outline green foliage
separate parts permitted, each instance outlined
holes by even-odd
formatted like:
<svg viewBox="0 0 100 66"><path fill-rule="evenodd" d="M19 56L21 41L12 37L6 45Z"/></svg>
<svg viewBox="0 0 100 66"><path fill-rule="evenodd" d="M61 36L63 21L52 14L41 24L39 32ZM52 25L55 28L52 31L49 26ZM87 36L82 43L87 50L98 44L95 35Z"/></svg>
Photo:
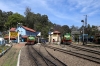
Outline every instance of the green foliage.
<svg viewBox="0 0 100 66"><path fill-rule="evenodd" d="M10 11L8 12L7 12L0 10L0 30L1 32L7 29L4 27L6 27L5 24L6 23L9 16L13 14L14 13Z"/></svg>
<svg viewBox="0 0 100 66"><path fill-rule="evenodd" d="M21 15L17 13L16 13L14 14L13 14L9 16L7 21L5 25L8 27L8 26L13 27L17 27L17 23L23 23L23 21L24 17Z"/></svg>
<svg viewBox="0 0 100 66"><path fill-rule="evenodd" d="M38 13L36 14L30 11L32 10L28 7L27 6L25 13L24 11L25 15L25 21L24 25L26 25L26 26L35 30L41 32L42 36L42 37L47 38L49 30L52 25L52 24L49 20L47 15L42 15Z"/></svg>
<svg viewBox="0 0 100 66"><path fill-rule="evenodd" d="M67 33L71 33L71 31L68 25L64 25L61 27L61 31L62 35Z"/></svg>

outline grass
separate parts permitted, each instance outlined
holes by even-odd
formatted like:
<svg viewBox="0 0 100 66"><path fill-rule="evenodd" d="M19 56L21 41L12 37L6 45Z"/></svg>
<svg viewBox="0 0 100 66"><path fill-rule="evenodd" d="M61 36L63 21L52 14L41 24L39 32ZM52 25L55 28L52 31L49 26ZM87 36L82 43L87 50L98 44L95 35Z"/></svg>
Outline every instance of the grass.
<svg viewBox="0 0 100 66"><path fill-rule="evenodd" d="M0 46L0 53L8 48L9 48L9 46L1 45Z"/></svg>
<svg viewBox="0 0 100 66"><path fill-rule="evenodd" d="M1 57L1 59L0 66L16 66L17 64L18 56L20 48L19 45L13 45L10 50Z"/></svg>
<svg viewBox="0 0 100 66"><path fill-rule="evenodd" d="M0 53L8 48L10 47L4 45L0 45Z"/></svg>
<svg viewBox="0 0 100 66"><path fill-rule="evenodd" d="M12 48L12 49L6 58L5 62L1 65L3 66L16 66L17 64L18 51L16 48Z"/></svg>

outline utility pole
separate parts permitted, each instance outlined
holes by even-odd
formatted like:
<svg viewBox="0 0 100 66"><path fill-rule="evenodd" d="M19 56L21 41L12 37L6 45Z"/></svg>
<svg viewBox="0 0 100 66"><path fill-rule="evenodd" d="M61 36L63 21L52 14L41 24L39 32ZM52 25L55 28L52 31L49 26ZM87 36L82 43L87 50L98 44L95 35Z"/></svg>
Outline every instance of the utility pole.
<svg viewBox="0 0 100 66"><path fill-rule="evenodd" d="M83 15L85 16L85 26L87 29L87 15Z"/></svg>
<svg viewBox="0 0 100 66"><path fill-rule="evenodd" d="M83 37L83 45L85 45L84 42L84 20L81 20L81 21L83 24L83 34L82 39Z"/></svg>
<svg viewBox="0 0 100 66"><path fill-rule="evenodd" d="M83 15L85 16L84 25L84 29L85 29L84 33L88 32L87 31L86 27L87 29L87 15Z"/></svg>
<svg viewBox="0 0 100 66"><path fill-rule="evenodd" d="M85 16L85 34L88 34L87 31L87 15L83 15ZM85 40L86 44L88 41L88 35L87 36L87 40Z"/></svg>

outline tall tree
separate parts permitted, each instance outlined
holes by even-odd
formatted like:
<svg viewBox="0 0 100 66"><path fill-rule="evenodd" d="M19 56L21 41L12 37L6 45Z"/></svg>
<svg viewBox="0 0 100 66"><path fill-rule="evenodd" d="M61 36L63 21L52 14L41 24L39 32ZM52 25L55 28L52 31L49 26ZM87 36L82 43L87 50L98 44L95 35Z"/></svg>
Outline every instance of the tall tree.
<svg viewBox="0 0 100 66"><path fill-rule="evenodd" d="M70 31L78 31L80 29L76 26L72 25L70 29L72 30Z"/></svg>
<svg viewBox="0 0 100 66"><path fill-rule="evenodd" d="M62 33L61 31L62 35L66 33L71 33L71 31L68 25L63 25L62 28Z"/></svg>
<svg viewBox="0 0 100 66"><path fill-rule="evenodd" d="M62 32L62 26L54 23L53 25L55 26L53 27L55 31L56 30Z"/></svg>
<svg viewBox="0 0 100 66"><path fill-rule="evenodd" d="M28 7L26 7L26 11L24 13L25 14L25 23L24 24L28 27L32 28L32 26L34 27L34 23L32 24L33 21L33 13L31 12L31 8ZM31 25L32 25L32 26Z"/></svg>
<svg viewBox="0 0 100 66"><path fill-rule="evenodd" d="M13 12L9 11L11 12L7 12L0 10L0 30L1 32L7 29L5 27L5 23L6 23L9 16L13 14Z"/></svg>
<svg viewBox="0 0 100 66"><path fill-rule="evenodd" d="M24 17L21 15L17 13L14 14L9 16L7 21L5 25L8 27L17 27L18 22L19 23L23 23L23 21Z"/></svg>
<svg viewBox="0 0 100 66"><path fill-rule="evenodd" d="M42 15L38 13L36 14L33 12L30 11L32 10L28 7L27 6L25 13L25 22L26 26L33 29L37 31L40 31L41 32L43 37L47 37L47 36L49 29L52 25L52 24L49 20L47 15Z"/></svg>

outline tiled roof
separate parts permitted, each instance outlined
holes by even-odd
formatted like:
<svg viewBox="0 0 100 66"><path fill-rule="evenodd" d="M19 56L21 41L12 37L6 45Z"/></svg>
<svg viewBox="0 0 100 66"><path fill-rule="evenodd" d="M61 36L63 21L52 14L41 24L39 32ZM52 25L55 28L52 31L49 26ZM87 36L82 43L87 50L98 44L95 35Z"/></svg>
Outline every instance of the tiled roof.
<svg viewBox="0 0 100 66"><path fill-rule="evenodd" d="M27 30L32 32L36 32L36 31L27 27L23 26L22 27Z"/></svg>
<svg viewBox="0 0 100 66"><path fill-rule="evenodd" d="M16 31L16 28L11 28L10 31Z"/></svg>
<svg viewBox="0 0 100 66"><path fill-rule="evenodd" d="M36 31L27 27L23 26L22 26L24 29L32 32L36 32ZM16 31L16 28L11 28L10 31Z"/></svg>
<svg viewBox="0 0 100 66"><path fill-rule="evenodd" d="M61 33L59 31L55 31L52 33Z"/></svg>

